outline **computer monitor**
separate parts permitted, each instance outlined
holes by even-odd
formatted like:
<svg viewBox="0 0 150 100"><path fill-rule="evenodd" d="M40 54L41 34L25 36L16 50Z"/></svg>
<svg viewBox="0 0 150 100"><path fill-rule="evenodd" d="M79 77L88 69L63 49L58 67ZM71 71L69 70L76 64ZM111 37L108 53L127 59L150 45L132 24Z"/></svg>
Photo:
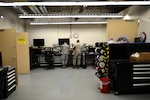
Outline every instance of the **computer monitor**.
<svg viewBox="0 0 150 100"><path fill-rule="evenodd" d="M68 38L61 38L59 39L58 40L58 44L61 45L65 43L63 42L67 42L68 45L70 45L70 39Z"/></svg>
<svg viewBox="0 0 150 100"><path fill-rule="evenodd" d="M45 45L44 40L45 39L33 39L33 45L36 46L41 47L39 46L44 46Z"/></svg>

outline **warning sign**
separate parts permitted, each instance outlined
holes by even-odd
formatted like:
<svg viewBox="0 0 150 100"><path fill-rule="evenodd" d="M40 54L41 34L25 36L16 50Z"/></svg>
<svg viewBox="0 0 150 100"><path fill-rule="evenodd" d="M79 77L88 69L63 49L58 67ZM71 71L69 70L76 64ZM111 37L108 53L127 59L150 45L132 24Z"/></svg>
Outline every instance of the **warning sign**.
<svg viewBox="0 0 150 100"><path fill-rule="evenodd" d="M18 44L26 44L26 39L24 38L18 38Z"/></svg>

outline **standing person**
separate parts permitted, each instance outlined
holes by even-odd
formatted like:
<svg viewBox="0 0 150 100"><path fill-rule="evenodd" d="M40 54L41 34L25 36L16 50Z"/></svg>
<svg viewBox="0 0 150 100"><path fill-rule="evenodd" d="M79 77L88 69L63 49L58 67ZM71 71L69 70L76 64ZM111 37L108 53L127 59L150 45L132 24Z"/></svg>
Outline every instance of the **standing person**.
<svg viewBox="0 0 150 100"><path fill-rule="evenodd" d="M81 63L81 45L79 40L77 40L77 43L75 45L75 49L73 57L73 68L75 68L76 64L78 69Z"/></svg>
<svg viewBox="0 0 150 100"><path fill-rule="evenodd" d="M61 46L61 53L62 55L61 56L63 68L65 68L67 66L68 60L69 48L69 44L68 46L67 42L63 42L65 43Z"/></svg>

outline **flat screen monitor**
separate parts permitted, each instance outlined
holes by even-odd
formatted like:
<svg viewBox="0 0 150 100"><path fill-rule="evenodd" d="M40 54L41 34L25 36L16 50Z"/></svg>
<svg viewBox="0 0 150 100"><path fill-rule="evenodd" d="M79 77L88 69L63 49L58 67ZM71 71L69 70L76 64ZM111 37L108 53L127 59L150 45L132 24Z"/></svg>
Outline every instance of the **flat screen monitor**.
<svg viewBox="0 0 150 100"><path fill-rule="evenodd" d="M36 46L41 47L39 46L44 46L45 44L44 43L44 39L33 39L33 45Z"/></svg>
<svg viewBox="0 0 150 100"><path fill-rule="evenodd" d="M62 39L58 39L58 44L61 45L65 43L63 42L67 42L68 45L70 45L70 39L68 38L60 38Z"/></svg>

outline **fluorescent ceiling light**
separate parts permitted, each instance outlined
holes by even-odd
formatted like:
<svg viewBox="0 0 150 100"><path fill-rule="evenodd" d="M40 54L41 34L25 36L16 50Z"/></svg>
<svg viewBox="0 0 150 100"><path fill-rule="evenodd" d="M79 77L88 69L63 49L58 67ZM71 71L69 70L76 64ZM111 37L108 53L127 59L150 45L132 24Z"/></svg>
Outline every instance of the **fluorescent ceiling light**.
<svg viewBox="0 0 150 100"><path fill-rule="evenodd" d="M51 14L45 15L40 15L34 14L36 15L32 14L26 14L28 15L24 14L26 15L21 14L20 16L19 14L19 18L121 18L124 16L120 14L101 14L97 15L99 14L93 15L95 14L91 15L86 14L88 15L85 14L84 16L84 14L80 15L64 15L66 14L62 15L61 14L53 15L49 15Z"/></svg>
<svg viewBox="0 0 150 100"><path fill-rule="evenodd" d="M97 6L112 5L150 5L150 1L103 1L105 2L101 1L99 2L14 2L10 3L0 2L0 6L35 6L33 5L42 6Z"/></svg>
<svg viewBox="0 0 150 100"><path fill-rule="evenodd" d="M107 22L53 22L41 23L35 22L31 22L30 25L44 25L57 24L107 24Z"/></svg>

